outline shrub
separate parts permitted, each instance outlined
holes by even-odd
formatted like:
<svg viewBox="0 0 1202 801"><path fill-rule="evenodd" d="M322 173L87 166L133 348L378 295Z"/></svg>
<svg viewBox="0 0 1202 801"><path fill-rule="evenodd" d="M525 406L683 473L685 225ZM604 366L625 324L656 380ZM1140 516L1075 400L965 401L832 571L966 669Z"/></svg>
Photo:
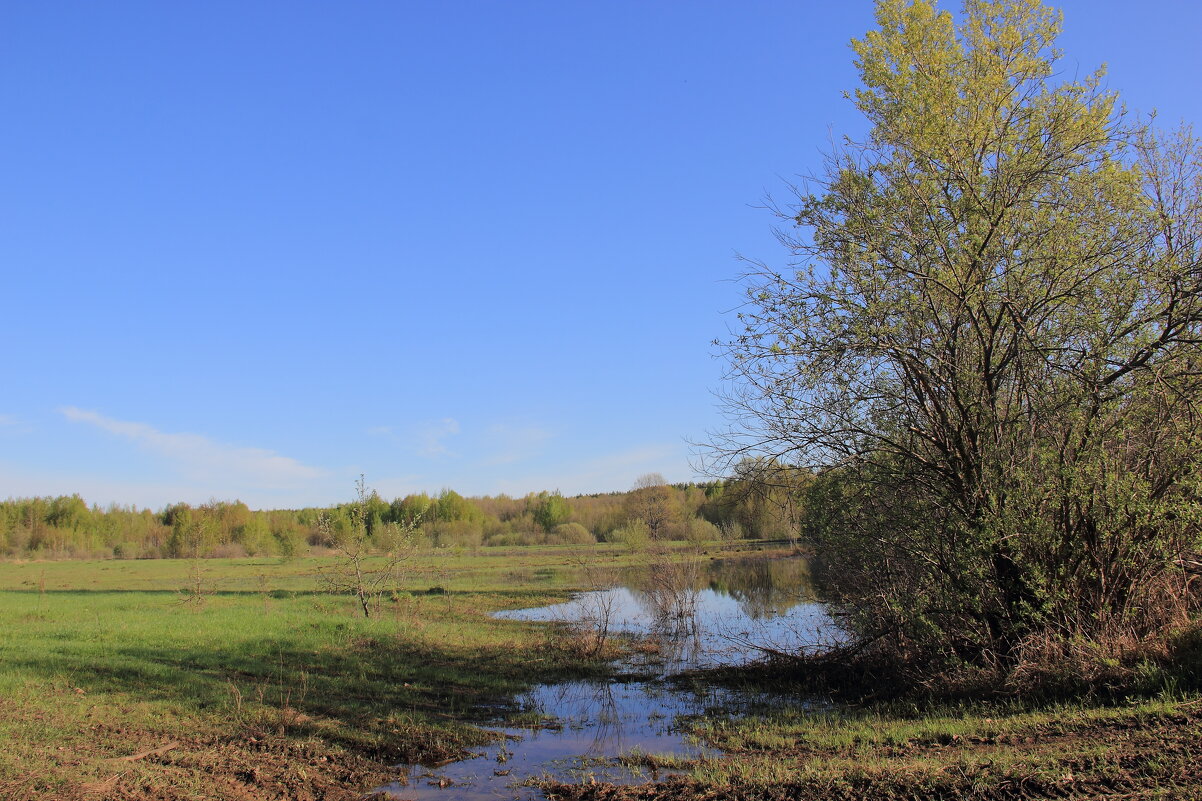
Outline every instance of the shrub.
<svg viewBox="0 0 1202 801"><path fill-rule="evenodd" d="M452 521L435 521L422 527L422 531L428 536L435 547L477 547L483 543L483 527L480 521L460 520Z"/></svg>
<svg viewBox="0 0 1202 801"><path fill-rule="evenodd" d="M635 520L611 533L611 541L626 545L633 550L644 550L651 541L651 532L649 526L641 520Z"/></svg>
<svg viewBox="0 0 1202 801"><path fill-rule="evenodd" d="M114 558L121 559L136 559L140 557L142 553L142 547L138 542L126 541L115 544L112 549Z"/></svg>
<svg viewBox="0 0 1202 801"><path fill-rule="evenodd" d="M597 539L583 525L573 522L568 522L556 526L545 540L547 544L571 544L575 545L594 544Z"/></svg>
<svg viewBox="0 0 1202 801"><path fill-rule="evenodd" d="M244 558L249 555L241 543L226 543L215 546L208 555L214 558Z"/></svg>
<svg viewBox="0 0 1202 801"><path fill-rule="evenodd" d="M723 538L722 532L712 523L706 520L699 518L691 518L686 525L685 537L688 541L696 543L717 541Z"/></svg>

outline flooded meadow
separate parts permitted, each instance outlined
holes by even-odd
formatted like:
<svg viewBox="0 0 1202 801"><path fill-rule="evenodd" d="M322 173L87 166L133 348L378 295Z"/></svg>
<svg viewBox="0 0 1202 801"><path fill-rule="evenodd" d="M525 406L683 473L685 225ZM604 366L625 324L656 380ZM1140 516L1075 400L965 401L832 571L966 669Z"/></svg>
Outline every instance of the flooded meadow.
<svg viewBox="0 0 1202 801"><path fill-rule="evenodd" d="M806 560L802 557L721 559L710 561L678 555L590 580L594 587L561 604L494 613L498 619L543 622L558 626L562 636L598 646L619 639L626 645L610 679L539 684L515 699L506 714L475 722L495 732L496 742L467 759L446 764L405 766L406 779L374 790L383 798L453 801L541 798L540 781L638 783L663 777L647 766L669 761L721 755L688 735L687 720L713 713L726 715L782 703L805 706L810 701L674 679L682 672L739 665L773 655L812 652L838 642L838 628L816 595Z"/></svg>

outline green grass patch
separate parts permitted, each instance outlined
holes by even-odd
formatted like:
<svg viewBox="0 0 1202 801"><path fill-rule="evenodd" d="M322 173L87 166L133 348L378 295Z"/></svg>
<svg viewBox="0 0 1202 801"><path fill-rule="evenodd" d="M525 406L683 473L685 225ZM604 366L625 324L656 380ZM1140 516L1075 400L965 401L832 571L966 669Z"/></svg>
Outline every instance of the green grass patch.
<svg viewBox="0 0 1202 801"><path fill-rule="evenodd" d="M565 647L554 626L491 619L492 610L557 601L587 584L580 568L620 571L638 563L641 556L608 545L425 552L408 561L402 585L382 597L376 616L365 620L353 598L324 593L319 575L329 558L0 563L0 798L19 800L51 797L65 801L268 798L347 801L399 775L388 766L411 761L435 762L461 755L497 735L477 723L533 683L605 673L609 668ZM692 722L695 735L727 754L689 762L664 755L638 755L650 772L687 771L689 776L655 788L608 789L608 797L693 798L715 795L740 798L1091 797L1202 785L1198 731L1202 698L1167 697L1124 704L1025 706L1017 702L918 708L894 704L847 710L784 700L742 717L717 711ZM577 787L562 797L601 797L602 790Z"/></svg>
<svg viewBox="0 0 1202 801"><path fill-rule="evenodd" d="M312 766L328 773L331 762L351 771L341 789L334 783L316 797L353 798L376 778L365 766L450 758L493 736L469 722L533 683L606 670L557 647L553 627L491 619L491 610L558 601L573 588L581 560L622 567L630 557L614 548L584 550L563 548L481 549L482 554L426 552L407 562L402 585L382 598L375 617L364 619L351 598L321 592L320 572L332 559L175 560L2 563L0 571L0 797L86 797L94 791L133 798L222 798L261 794L265 782L287 787L269 756L292 765L297 747L326 756ZM246 776L231 790L230 765L244 765ZM178 744L161 754L127 758L174 742ZM193 594L198 568L203 594Z"/></svg>

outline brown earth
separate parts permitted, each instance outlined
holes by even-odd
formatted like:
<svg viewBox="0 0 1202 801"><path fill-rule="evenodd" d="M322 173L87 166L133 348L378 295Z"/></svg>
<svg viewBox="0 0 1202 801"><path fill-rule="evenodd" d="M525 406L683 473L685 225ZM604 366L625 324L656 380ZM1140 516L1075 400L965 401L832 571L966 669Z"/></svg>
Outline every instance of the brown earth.
<svg viewBox="0 0 1202 801"><path fill-rule="evenodd" d="M1139 716L1123 715L1080 723L1043 723L997 736L953 738L885 746L858 745L845 750L808 747L730 753L725 760L769 761L789 768L794 778L773 785L740 780L727 784L708 784L682 777L639 786L546 784L547 797L556 801L888 801L924 799L1202 799L1202 705L1180 705L1175 712ZM365 754L331 745L327 740L258 732L229 736L168 737L116 730L95 733L99 742L116 734L128 749L119 756L100 744L92 754L77 741L46 756L57 776L79 774L79 781L49 783L36 777L0 780L0 800L25 801L355 801L367 790L401 778L388 765L397 761L395 754Z"/></svg>
<svg viewBox="0 0 1202 801"><path fill-rule="evenodd" d="M1020 734L881 747L862 755L871 768L805 772L806 763L824 757L848 757L806 748L755 753L797 768L798 780L773 785L737 784L715 786L680 777L641 786L547 784L545 788L551 801L876 801L976 799L995 801L1020 799L1202 799L1202 713L1195 707L1148 720L1117 719L1073 726L1041 725ZM753 755L734 754L733 760Z"/></svg>
<svg viewBox="0 0 1202 801"><path fill-rule="evenodd" d="M238 741L186 737L149 749L150 753L106 760L99 776L64 786L47 786L36 777L0 782L0 798L18 801L53 799L61 801L343 801L362 798L364 789L397 780L396 772L374 761L344 752L332 752L316 743L295 742L284 738L248 738ZM59 760L59 766L67 769L74 758L83 768L87 755L65 753ZM88 761L89 772L95 772L95 761Z"/></svg>

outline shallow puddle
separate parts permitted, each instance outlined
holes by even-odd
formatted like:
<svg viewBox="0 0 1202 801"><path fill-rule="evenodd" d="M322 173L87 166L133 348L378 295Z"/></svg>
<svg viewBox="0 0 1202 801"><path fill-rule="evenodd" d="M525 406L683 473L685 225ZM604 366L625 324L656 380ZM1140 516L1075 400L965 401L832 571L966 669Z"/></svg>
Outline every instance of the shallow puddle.
<svg viewBox="0 0 1202 801"><path fill-rule="evenodd" d="M697 744L678 731L676 722L679 715L698 715L716 707L728 708L731 700L720 691L703 694L676 690L659 681L620 683L581 681L538 686L517 699L522 708L545 717L545 722L533 728L510 727L495 729L506 739L479 751L478 756L435 768L409 766L406 781L377 789L399 799L474 801L478 799L538 799L543 794L535 787L521 783L548 777L569 781L603 781L615 783L640 783L657 777L652 773L614 761L614 757L641 753L697 756L719 753Z"/></svg>
<svg viewBox="0 0 1202 801"><path fill-rule="evenodd" d="M839 631L821 603L816 602L803 559L780 560L730 560L670 575L668 583L653 570L631 574L623 584L580 594L565 604L497 613L501 619L558 622L611 635L635 635L649 644L618 667L638 679L608 682L580 681L538 686L514 700L529 718L543 721L533 728L494 726L499 741L468 759L435 768L409 766L405 781L376 789L396 799L455 801L543 798L531 782L540 779L639 783L660 777L616 758L650 754L695 757L720 753L696 743L680 731L683 716L703 715L712 710L727 714L767 703L802 703L798 699L778 698L720 688L686 689L664 680L666 676L686 669L743 664L772 650L796 652L836 643Z"/></svg>

